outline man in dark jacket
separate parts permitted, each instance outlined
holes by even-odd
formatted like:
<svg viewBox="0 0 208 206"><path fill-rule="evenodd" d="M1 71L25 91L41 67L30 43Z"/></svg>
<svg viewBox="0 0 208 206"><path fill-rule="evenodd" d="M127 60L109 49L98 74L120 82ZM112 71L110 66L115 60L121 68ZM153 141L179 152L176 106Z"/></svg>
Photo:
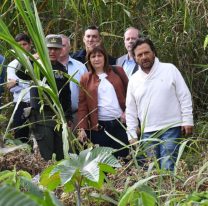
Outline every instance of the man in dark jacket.
<svg viewBox="0 0 208 206"><path fill-rule="evenodd" d="M64 158L63 151L62 130L57 128L57 123L54 119L55 114L51 108L47 105L45 103L43 108L44 112L38 114L37 119L36 128L34 132L35 138L37 141L38 145L41 155L45 160L49 160L52 158L52 154L55 153L58 161ZM59 91L59 100L63 108L68 125L72 131L73 128L71 102L71 93L69 84L65 83L69 80L61 74L55 71L58 70L67 73L66 69L61 63L57 61L62 51L62 39L59 35L55 35L51 34L51 35L46 36L46 42L52 67L54 71L54 75L58 91ZM31 106L35 108L38 112L40 109L40 100L37 88L32 88L30 93L31 95ZM21 71L17 71L16 73L20 78L26 80L31 78ZM41 80L44 77L42 73L40 73ZM46 94L49 98L50 98L48 94ZM40 64L42 62L39 60Z"/></svg>
<svg viewBox="0 0 208 206"><path fill-rule="evenodd" d="M94 26L90 26L86 28L84 38L83 36L83 41L85 44L85 49L82 49L82 50L71 55L72 58L77 60L83 63L87 62L86 61L85 56L86 58L86 51L92 44L96 43L100 43L102 41L101 34L99 27ZM113 57L109 55L108 56L109 60L109 64L111 65L115 65L116 63L116 59Z"/></svg>

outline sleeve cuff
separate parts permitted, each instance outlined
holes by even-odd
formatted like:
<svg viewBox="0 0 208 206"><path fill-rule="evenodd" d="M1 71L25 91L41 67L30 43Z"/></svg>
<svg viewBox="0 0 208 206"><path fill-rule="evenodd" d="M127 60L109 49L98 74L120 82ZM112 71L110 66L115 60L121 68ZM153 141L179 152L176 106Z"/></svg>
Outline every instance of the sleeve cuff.
<svg viewBox="0 0 208 206"><path fill-rule="evenodd" d="M180 125L185 126L194 126L194 124L193 119L184 119L182 124Z"/></svg>
<svg viewBox="0 0 208 206"><path fill-rule="evenodd" d="M138 138L136 131L131 130L127 130L128 141L134 138L136 138L134 139Z"/></svg>

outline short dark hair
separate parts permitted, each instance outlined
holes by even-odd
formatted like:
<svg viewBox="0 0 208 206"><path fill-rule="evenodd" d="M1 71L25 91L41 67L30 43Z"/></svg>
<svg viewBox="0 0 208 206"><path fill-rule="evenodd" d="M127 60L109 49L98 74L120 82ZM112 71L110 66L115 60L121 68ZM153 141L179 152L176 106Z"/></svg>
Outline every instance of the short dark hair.
<svg viewBox="0 0 208 206"><path fill-rule="evenodd" d="M123 40L125 40L125 35L128 30L133 29L138 31L138 38L142 38L142 33L137 29L133 27L128 27L125 31L124 33Z"/></svg>
<svg viewBox="0 0 208 206"><path fill-rule="evenodd" d="M29 36L23 33L20 33L19 35L18 33L14 39L16 42L23 41L25 41L30 44L31 43L30 38Z"/></svg>
<svg viewBox="0 0 208 206"><path fill-rule="evenodd" d="M135 56L135 52L133 51L137 48L136 47L145 43L147 43L150 47L153 52L154 52L156 57L157 57L157 52L155 47L153 43L149 38L143 37L144 38L139 38L137 41L132 44L132 48L131 51L133 56Z"/></svg>
<svg viewBox="0 0 208 206"><path fill-rule="evenodd" d="M106 72L111 70L111 68L109 64L108 55L108 54L104 47L101 43L96 43L92 45L91 45L89 49L87 49L86 61L88 61L87 63L87 67L89 70L90 71L94 74L95 72L95 70L91 64L90 60L90 56L95 53L98 52L102 53L104 56L104 64L103 71Z"/></svg>
<svg viewBox="0 0 208 206"><path fill-rule="evenodd" d="M91 26L86 27L85 32L88 30L97 30L99 34L100 37L101 35L101 31L99 27L91 25Z"/></svg>

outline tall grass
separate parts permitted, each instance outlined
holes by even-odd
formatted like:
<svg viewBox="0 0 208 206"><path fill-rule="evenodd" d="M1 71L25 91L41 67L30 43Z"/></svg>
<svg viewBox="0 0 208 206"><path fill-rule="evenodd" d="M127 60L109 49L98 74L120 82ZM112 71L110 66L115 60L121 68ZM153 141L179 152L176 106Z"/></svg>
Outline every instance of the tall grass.
<svg viewBox="0 0 208 206"><path fill-rule="evenodd" d="M28 69L30 75L35 84L38 89L39 93L44 97L49 105L55 113L57 117L61 122L61 126L63 130L62 134L64 151L64 157L68 158L69 145L68 140L68 136L71 136L72 134L68 128L67 124L62 107L59 101L57 88L48 52L46 45L45 36L43 32L42 26L38 16L37 10L35 5L33 1L33 10L29 2L25 0L26 1L21 2L16 0L15 4L25 23L27 25L28 31L32 39L38 54L43 66L34 59L32 55L28 53L17 43L14 40L3 21L0 18L0 26L1 30L0 34L0 38L8 42L15 51L16 57L23 66ZM31 87L22 91L10 119L9 123L5 132L5 136L6 136L13 118L15 112L17 108L19 103L26 93ZM44 80L40 81L40 77L39 72L43 74L47 81L49 86L43 84ZM32 59L34 63L34 71L31 64L23 54L24 53ZM45 94L46 93L49 95L53 102L53 105ZM27 13L24 8L24 7L26 8Z"/></svg>

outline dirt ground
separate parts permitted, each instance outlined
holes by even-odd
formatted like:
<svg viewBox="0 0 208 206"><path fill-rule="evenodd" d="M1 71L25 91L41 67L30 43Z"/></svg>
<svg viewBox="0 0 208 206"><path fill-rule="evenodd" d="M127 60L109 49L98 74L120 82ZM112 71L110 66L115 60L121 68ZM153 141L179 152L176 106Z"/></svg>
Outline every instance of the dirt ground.
<svg viewBox="0 0 208 206"><path fill-rule="evenodd" d="M42 173L46 168L53 163L51 161L47 162L38 154L29 153L28 150L23 150L21 151L17 150L0 156L0 172L6 170L13 170L15 165L17 171L22 170L26 171L32 175L32 177ZM182 192L189 195L191 189L195 190L197 182L197 176L202 166L193 171L184 170L185 166L185 162L181 161L178 168L178 176L184 180L188 180L186 185L182 182L169 176L165 177L165 173L163 174L162 185L162 190L166 193L173 193L171 183L175 182L175 190ZM125 165L121 168L117 168L117 175L112 174L108 174L108 178L118 192L122 194L124 187L125 183L128 177L132 177L131 178L127 186L129 187L133 185L140 180L137 169L135 168L134 163L130 165ZM74 192L64 194L63 190L60 186L55 192L56 196L62 201L65 206L76 205L75 202L76 197ZM106 196L110 197L115 200L118 200L114 193L107 183L104 183L102 190L94 189L82 190L82 196L85 197L89 194L86 193L95 193L102 194ZM158 186L159 177L152 179L148 186L152 187L156 191L158 190ZM199 188L199 192L206 191L208 190L208 182L206 179ZM142 168L140 169L143 179L147 175L147 171ZM114 204L104 202L99 204L100 205L109 206ZM159 175L157 171L153 170L149 175ZM83 205L88 205L87 200L83 198ZM98 202L91 201L90 205L96 205ZM208 161L208 155L205 156L204 162ZM199 178L202 179L206 177L206 173ZM120 163L124 164L123 162Z"/></svg>

